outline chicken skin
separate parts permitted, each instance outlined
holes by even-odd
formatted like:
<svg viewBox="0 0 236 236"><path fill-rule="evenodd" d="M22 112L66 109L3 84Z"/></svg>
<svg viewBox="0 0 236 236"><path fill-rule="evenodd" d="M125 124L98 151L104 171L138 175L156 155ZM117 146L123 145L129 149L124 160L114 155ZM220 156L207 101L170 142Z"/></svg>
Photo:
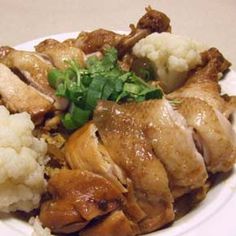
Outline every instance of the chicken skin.
<svg viewBox="0 0 236 236"><path fill-rule="evenodd" d="M232 169L236 159L236 135L229 121L225 117L224 115L204 101L198 98L182 98L179 104L176 105L178 111L184 116L187 121L188 125L195 129L199 138L200 144L208 171L212 173L221 172L226 172Z"/></svg>
<svg viewBox="0 0 236 236"><path fill-rule="evenodd" d="M124 198L114 185L104 178L91 172L76 170L61 170L51 178L48 183L48 190L52 195L53 199L43 203L40 213L40 219L44 226L49 228L56 233L70 233L75 232L85 227L88 222L95 218L106 214L120 208L125 202Z"/></svg>
<svg viewBox="0 0 236 236"><path fill-rule="evenodd" d="M133 222L129 221L129 220L122 211L114 211L104 219L96 224L90 227L86 228L80 232L80 236L96 236L100 235L105 236L119 236L122 228L122 236L134 236L138 234L139 234L139 230L137 226Z"/></svg>
<svg viewBox="0 0 236 236"><path fill-rule="evenodd" d="M55 90L49 85L48 80L48 72L54 68L53 65L39 54L35 52L22 51L16 50L12 48L6 47L0 47L0 63L4 64L15 72L25 83L33 87L46 96L49 101L53 102L54 109L62 110L66 108L68 104L66 99L55 96Z"/></svg>
<svg viewBox="0 0 236 236"><path fill-rule="evenodd" d="M70 65L66 62L73 60L77 63L82 67L83 67L85 63L84 60L84 53L78 48L74 46L69 42L68 41L60 42L56 40L52 39L48 39L43 41L35 47L35 48L37 52L47 56L50 61L56 68L60 69L64 69L68 67Z"/></svg>
<svg viewBox="0 0 236 236"><path fill-rule="evenodd" d="M127 190L123 185L127 185L125 176L121 169L114 163L109 154L103 145L99 141L96 135L97 129L94 123L90 122L80 129L76 131L71 135L66 143L65 148L65 153L67 162L72 169L77 169L91 171L94 173L99 174L109 180L120 189L121 192L127 192Z"/></svg>
<svg viewBox="0 0 236 236"><path fill-rule="evenodd" d="M194 143L192 133L192 129L188 127L186 121L179 113L174 110L166 99L160 100L151 100L139 103L128 103L123 105L127 113L143 125L145 132L151 143L156 155L166 168L168 175L173 196L178 197L192 189L202 186L205 182L207 178L207 174L203 159L203 158L197 150Z"/></svg>
<svg viewBox="0 0 236 236"><path fill-rule="evenodd" d="M19 77L14 74L8 67L0 63L0 95L2 102L10 111L14 113L21 112L28 112L31 116L32 120L37 124L41 123L44 119L44 115L52 110L52 102L47 99L41 94L36 90L30 86L29 86L19 79Z"/></svg>
<svg viewBox="0 0 236 236"><path fill-rule="evenodd" d="M150 232L159 228L170 222L174 219L174 215L172 203L173 199L169 188L167 174L161 162L156 157L152 150L152 148L139 124L130 116L125 111L121 106L113 102L105 101L101 101L97 106L94 116L94 122L98 129L99 134L103 143L114 162L121 168L132 181L134 186L134 192L141 209L145 212L146 217L138 223L142 233Z"/></svg>

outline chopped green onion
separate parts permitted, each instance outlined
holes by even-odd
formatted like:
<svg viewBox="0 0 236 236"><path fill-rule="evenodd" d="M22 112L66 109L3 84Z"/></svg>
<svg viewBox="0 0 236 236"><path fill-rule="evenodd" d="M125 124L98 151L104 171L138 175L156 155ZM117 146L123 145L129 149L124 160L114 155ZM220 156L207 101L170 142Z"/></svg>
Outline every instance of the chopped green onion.
<svg viewBox="0 0 236 236"><path fill-rule="evenodd" d="M117 62L118 58L116 48L108 48L102 59L93 56L87 59L86 63L87 67L82 69L74 60L67 62L68 66L65 70L57 70L55 69L49 72L48 77L49 84L56 89L56 95L59 96L66 97L70 103L70 108L66 114L62 118L62 122L66 129L73 130L81 126L89 120L97 104L98 100L103 99L110 100L118 102L133 101L139 102L148 99L162 98L162 91L158 88L154 88L132 72L123 71Z"/></svg>

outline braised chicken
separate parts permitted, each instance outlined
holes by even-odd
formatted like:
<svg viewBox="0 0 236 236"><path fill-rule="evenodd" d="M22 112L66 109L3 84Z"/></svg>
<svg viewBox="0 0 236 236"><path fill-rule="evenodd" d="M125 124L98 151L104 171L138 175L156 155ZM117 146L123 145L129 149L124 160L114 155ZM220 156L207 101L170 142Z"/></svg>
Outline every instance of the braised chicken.
<svg viewBox="0 0 236 236"><path fill-rule="evenodd" d="M122 171L119 166L114 163L104 146L100 143L96 134L97 130L96 126L92 123L88 123L83 127L72 134L68 140L65 147L65 151L66 159L69 165L73 169L77 169L90 171L94 173L99 174L104 177L111 181L115 185L123 192L127 192L127 189L122 185L127 185L126 177Z"/></svg>
<svg viewBox="0 0 236 236"><path fill-rule="evenodd" d="M101 51L108 46L117 47L120 57L124 57L125 53L129 53L131 49L134 45L137 42L141 39L154 32L158 32L158 33L170 31L171 30L169 18L163 13L152 9L149 6L146 10L146 14L138 21L137 26L131 25L131 30L130 34L126 35L122 35L108 30L100 29L90 32L82 32L75 41L75 45L81 49L87 54L89 54L97 51Z"/></svg>
<svg viewBox="0 0 236 236"><path fill-rule="evenodd" d="M85 227L88 222L95 218L106 214L120 208L125 202L124 198L113 184L104 178L91 172L76 170L61 170L59 173L54 175L48 182L48 190L52 195L53 199L43 203L40 213L40 219L45 226L49 227L53 232L62 233L70 233L75 232Z"/></svg>
<svg viewBox="0 0 236 236"><path fill-rule="evenodd" d="M164 99L160 100L152 100L139 103L128 103L124 105L125 110L130 116L135 118L139 123L143 124L145 132L151 143L157 158L159 158L165 167L167 171L173 196L178 197L187 192L204 184L207 178L207 174L203 159L203 157L198 153L193 140L192 129L188 127L185 120L178 112L174 111L168 101Z"/></svg>
<svg viewBox="0 0 236 236"><path fill-rule="evenodd" d="M68 66L68 62L72 60L73 60L79 64L83 67L84 65L84 53L78 48L72 45L68 41L62 42L62 43L56 40L52 39L48 39L43 41L35 47L35 48L38 53L42 53L43 55L47 55L49 60L50 60L55 67L60 69L64 69Z"/></svg>
<svg viewBox="0 0 236 236"><path fill-rule="evenodd" d="M151 232L163 228L188 212L199 201L204 199L217 173L228 172L233 169L236 159L236 135L231 124L235 118L233 114L236 110L236 96L221 95L219 80L231 65L216 48L194 50L198 47L191 47L193 40L184 39L179 41L167 32L160 45L154 38L140 47L140 57L134 53L134 44L154 32L159 33L171 31L170 19L163 13L148 7L145 15L140 18L136 25L130 24L131 32L127 35L103 29L99 29L89 32L81 32L78 37L60 42L54 39L47 39L35 46L34 52L16 50L6 46L0 47L0 103L6 106L11 113L28 112L37 126L33 134L46 142L45 147L45 160L36 160L42 169L42 181L48 182L46 195L39 195L40 209L39 218L43 226L48 228L57 235L104 236L134 236ZM158 74L156 69L168 73L172 66L175 70L178 78L161 81L162 73ZM142 52L145 47L152 57L162 62L156 64ZM167 52L165 48L168 37L173 39ZM171 90L164 88L165 83L169 86ZM40 147L34 143L36 152Z"/></svg>
<svg viewBox="0 0 236 236"><path fill-rule="evenodd" d="M172 203L173 199L169 188L167 174L162 164L156 157L149 142L147 141L144 133L139 124L132 117L128 115L122 107L113 102L103 101L98 104L94 116L94 121L105 147L113 160L126 174L133 182L134 186L134 190L138 203L143 211L145 212L146 216L142 221L138 222L141 232L144 233L150 232L159 228L170 222L174 219L174 215Z"/></svg>
<svg viewBox="0 0 236 236"><path fill-rule="evenodd" d="M125 174L118 165L116 165L112 159L104 146L101 141L97 136L97 128L94 123L90 122L80 129L76 131L71 135L66 143L65 148L65 152L66 160L70 168L73 169L87 170L100 175L104 177L113 183L119 189L121 193L124 193L126 198L127 202L124 208L125 213L129 215L136 223L145 217L145 214L138 204L135 196L132 182Z"/></svg>
<svg viewBox="0 0 236 236"><path fill-rule="evenodd" d="M80 236L96 236L100 235L107 236L119 236L122 228L122 236L134 236L138 234L139 232L137 225L136 225L128 219L122 211L116 211L114 212L113 212L100 222L90 227L85 228L85 229L80 232Z"/></svg>
<svg viewBox="0 0 236 236"><path fill-rule="evenodd" d="M204 101L198 98L181 98L181 102L176 105L177 109L185 118L189 126L195 129L198 137L199 137L200 147L199 147L202 151L208 171L213 173L218 172L226 172L232 169L236 159L236 136L230 123L224 116L224 115Z"/></svg>
<svg viewBox="0 0 236 236"><path fill-rule="evenodd" d="M2 102L8 109L15 113L24 111L29 113L36 124L39 124L44 118L45 114L52 110L52 102L32 87L26 84L17 77L9 68L4 65L0 63L0 94Z"/></svg>
<svg viewBox="0 0 236 236"><path fill-rule="evenodd" d="M53 88L49 85L47 77L48 73L53 67L49 61L44 59L41 55L35 52L21 51L16 50L12 48L6 47L0 47L0 63L4 64L8 67L12 69L24 82L33 87L46 96L52 101L55 108L56 109L62 110L66 108L68 103L64 98L60 98L56 96Z"/></svg>
<svg viewBox="0 0 236 236"><path fill-rule="evenodd" d="M101 51L108 46L116 46L124 35L119 34L108 30L102 29L97 29L97 30L90 32L81 32L75 42L75 46L79 48L84 52L87 54L93 53L94 52Z"/></svg>

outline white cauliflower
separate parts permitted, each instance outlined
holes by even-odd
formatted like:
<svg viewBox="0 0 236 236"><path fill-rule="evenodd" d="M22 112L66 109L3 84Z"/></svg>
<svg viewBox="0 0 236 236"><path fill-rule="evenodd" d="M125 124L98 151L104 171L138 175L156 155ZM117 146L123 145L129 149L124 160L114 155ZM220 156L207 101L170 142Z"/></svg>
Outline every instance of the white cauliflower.
<svg viewBox="0 0 236 236"><path fill-rule="evenodd" d="M0 212L13 212L17 210L20 210L28 212L38 207L41 195L45 190L46 186L46 182L44 178L44 169L43 160L47 150L47 146L45 142L36 138L32 134L32 130L34 129L34 125L31 120L29 114L25 113L10 115L8 111L4 106L0 106Z"/></svg>
<svg viewBox="0 0 236 236"><path fill-rule="evenodd" d="M201 63L201 58L200 53L206 49L204 45L197 42L189 38L168 33L164 32L165 33L154 33L150 35L136 43L133 49L134 55L138 57L148 59L152 63L155 68L157 78L161 83L165 92L169 92L172 91L181 85L182 85L186 78L187 72L195 67Z"/></svg>

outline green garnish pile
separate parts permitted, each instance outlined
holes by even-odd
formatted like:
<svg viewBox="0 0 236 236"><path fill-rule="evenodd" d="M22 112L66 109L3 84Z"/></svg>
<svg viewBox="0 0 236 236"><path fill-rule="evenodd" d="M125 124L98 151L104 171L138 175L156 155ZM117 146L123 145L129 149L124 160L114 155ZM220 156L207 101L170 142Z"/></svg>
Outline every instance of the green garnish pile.
<svg viewBox="0 0 236 236"><path fill-rule="evenodd" d="M70 106L66 114L62 118L62 122L66 129L73 130L81 126L90 119L95 108L98 100L109 100L119 102L132 101L136 101L138 102L150 99L162 98L162 92L160 89L152 87L139 77L132 72L123 71L117 62L117 50L114 48L110 48L106 50L103 58L99 59L95 56L89 57L86 62L86 68L82 68L74 61L67 62L69 65L67 69L61 70L54 69L49 72L48 79L50 85L56 89L56 95L67 98L70 102Z"/></svg>

